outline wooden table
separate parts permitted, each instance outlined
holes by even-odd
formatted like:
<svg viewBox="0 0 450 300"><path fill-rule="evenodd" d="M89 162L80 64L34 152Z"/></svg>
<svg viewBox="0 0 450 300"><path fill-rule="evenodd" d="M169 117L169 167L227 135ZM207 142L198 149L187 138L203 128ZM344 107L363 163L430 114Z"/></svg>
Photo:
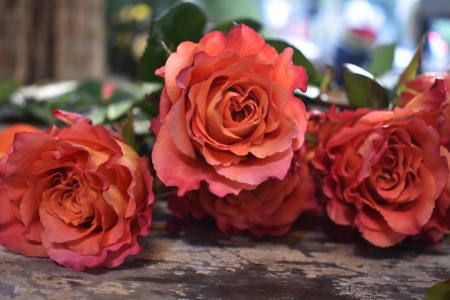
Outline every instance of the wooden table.
<svg viewBox="0 0 450 300"><path fill-rule="evenodd" d="M220 234L209 221L194 225L192 230L184 234L172 235L163 229L154 229L148 237L142 240L143 250L136 256L128 258L124 264L114 270L95 268L82 274L59 266L48 259L23 257L0 247L0 299L204 299L397 299L422 299L427 289L434 284L450 277L450 256L446 253L450 248L448 244L432 248L416 247L404 244L388 249L378 249L361 240L345 244L332 242L320 229L306 230L297 227L286 237L258 239L246 235L234 236Z"/></svg>

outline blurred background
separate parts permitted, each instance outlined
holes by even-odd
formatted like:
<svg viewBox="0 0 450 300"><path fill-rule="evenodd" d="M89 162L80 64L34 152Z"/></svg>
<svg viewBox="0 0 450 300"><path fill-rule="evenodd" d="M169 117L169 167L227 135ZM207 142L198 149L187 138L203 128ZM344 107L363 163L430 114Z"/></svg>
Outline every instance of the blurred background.
<svg viewBox="0 0 450 300"><path fill-rule="evenodd" d="M447 0L247 0L190 0L203 10L207 20L206 31L212 30L216 25L228 21L250 19L262 24L261 34L266 38L273 37L284 40L297 47L315 66L318 71L323 73L327 65L335 65L334 78L338 85L342 83L341 64L347 62L366 68L389 85L408 64L420 39L426 33L426 44L420 71L446 71L450 69L450 7ZM135 82L139 81L138 62L145 48L152 20L178 1L171 0L0 0L0 100L12 89L26 85L42 85L50 82L71 81L80 82L90 78L114 82ZM379 74L376 67L372 69L367 65L374 54L374 49L378 49L377 55L394 55L390 69ZM70 84L62 87L62 91L74 88ZM16 97L12 102L20 104L22 100ZM104 85L102 92L109 91Z"/></svg>
<svg viewBox="0 0 450 300"><path fill-rule="evenodd" d="M83 79L90 77L107 77L113 75L120 75L130 79L137 79L137 64L145 46L151 19L161 13L177 0L0 0L0 79L14 78L28 84L44 80ZM281 38L296 46L315 64L352 60L362 65L376 44L396 44L394 69L401 69L407 64L418 41L425 32L429 32L426 50L428 59L424 59L424 68L428 71L447 70L449 63L448 45L450 41L450 7L446 0L246 0L191 0L202 7L207 16L208 24L212 29L216 23L242 19L252 19L263 24L263 36Z"/></svg>

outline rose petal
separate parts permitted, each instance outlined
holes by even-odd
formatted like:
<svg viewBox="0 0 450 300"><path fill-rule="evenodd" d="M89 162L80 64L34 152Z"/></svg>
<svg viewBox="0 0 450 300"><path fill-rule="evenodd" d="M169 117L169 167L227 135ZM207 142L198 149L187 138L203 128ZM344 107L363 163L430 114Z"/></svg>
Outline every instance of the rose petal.
<svg viewBox="0 0 450 300"><path fill-rule="evenodd" d="M415 97L407 103L406 107L410 109L415 112L418 112L422 110L429 111L433 109L439 108L439 107L447 98L447 92L445 86L444 80L436 79L434 83L431 87Z"/></svg>
<svg viewBox="0 0 450 300"><path fill-rule="evenodd" d="M301 91L306 92L307 84L307 74L305 69L301 66L296 66L292 64L292 58L294 51L292 48L288 47L280 54L274 64L274 75L272 79L276 82L282 85L289 93L293 93L294 89L299 88Z"/></svg>
<svg viewBox="0 0 450 300"><path fill-rule="evenodd" d="M25 237L22 233L24 229L23 223L17 218L12 210L10 203L10 199L6 195L2 185L0 183L0 245L23 255L39 257L48 257L45 249L40 242L33 241Z"/></svg>
<svg viewBox="0 0 450 300"><path fill-rule="evenodd" d="M117 143L117 141L112 138L106 128L100 125L91 126L85 122L77 122L69 128L63 128L58 135L59 138L71 143L76 144L83 145L84 148L88 147L97 150L103 150L101 151L96 151L95 153L99 154L108 154L118 156L122 156L122 152L120 147ZM91 152L91 156L92 155L94 152Z"/></svg>
<svg viewBox="0 0 450 300"><path fill-rule="evenodd" d="M74 123L81 122L85 122L89 124L93 123L90 119L80 114L68 112L63 110L57 109L53 109L52 111L52 115L53 117L62 121L69 125L76 124Z"/></svg>
<svg viewBox="0 0 450 300"><path fill-rule="evenodd" d="M168 186L178 186L178 195L182 196L188 191L200 188L200 182L204 180L208 183L210 191L219 196L231 193L236 194L243 189L254 189L256 185L242 183L230 180L220 175L210 166L203 162L199 159L195 160L184 155L177 148L174 144L170 136L167 123L170 122L171 114L169 113L164 124L162 125L160 134L154 146L152 156L152 161L160 179Z"/></svg>
<svg viewBox="0 0 450 300"><path fill-rule="evenodd" d="M418 234L423 226L430 218L435 205L435 201L434 192L436 187L431 172L425 167L421 165L420 170L423 186L423 190L428 192L422 193L420 197L396 210L389 209L389 208L382 205L376 205L376 208L381 214L392 229L396 232L409 235Z"/></svg>
<svg viewBox="0 0 450 300"><path fill-rule="evenodd" d="M98 255L91 255L85 256L67 248L64 244L52 243L48 240L47 233L44 229L41 233L42 243L46 250L48 255L51 259L64 266L80 272L85 270L86 267L93 267L98 265L102 263L105 259L108 252L106 251L100 251Z"/></svg>
<svg viewBox="0 0 450 300"><path fill-rule="evenodd" d="M13 144L14 138L16 133L25 132L39 132L39 129L33 126L27 124L21 123L16 123L6 128L6 129L0 132L0 157L1 157L7 154L8 150L9 147Z"/></svg>
<svg viewBox="0 0 450 300"><path fill-rule="evenodd" d="M218 174L237 182L253 185L257 185L270 178L274 178L283 179L289 169L293 155L292 150L288 148L288 150L260 159L255 157L255 158L250 157L236 165L224 166L218 165L214 167Z"/></svg>
<svg viewBox="0 0 450 300"><path fill-rule="evenodd" d="M336 224L341 225L354 225L356 214L356 210L351 206L336 199L331 199L327 204L327 211L328 215Z"/></svg>
<svg viewBox="0 0 450 300"><path fill-rule="evenodd" d="M369 226L364 226L363 220L368 221L368 218L364 219L359 217L355 220L355 224L357 225L359 230L364 238L374 245L381 247L389 247L399 243L408 236L405 234L396 232L388 225L386 223L380 215L378 215L374 212L370 213L366 210L364 214L368 215L370 214L372 219L371 224L373 229ZM378 224L378 226L375 225Z"/></svg>

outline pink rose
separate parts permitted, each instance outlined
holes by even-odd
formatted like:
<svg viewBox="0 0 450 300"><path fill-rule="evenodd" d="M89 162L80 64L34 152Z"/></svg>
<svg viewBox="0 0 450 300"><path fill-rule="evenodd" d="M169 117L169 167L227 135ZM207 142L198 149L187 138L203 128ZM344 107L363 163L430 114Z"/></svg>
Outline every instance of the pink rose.
<svg viewBox="0 0 450 300"><path fill-rule="evenodd" d="M214 218L220 230L226 233L238 233L247 230L260 238L267 235L278 236L286 234L300 214L306 210L316 210L315 193L315 185L309 173L308 164L298 158L299 167L290 169L296 174L289 172L283 180L269 179L261 184L254 191L243 190L237 195L229 194L223 197L219 197L213 194L202 184L199 190L187 192L183 197L175 196L169 199L168 205L177 217L182 218L189 214L198 219L210 216Z"/></svg>
<svg viewBox="0 0 450 300"><path fill-rule="evenodd" d="M148 235L152 215L151 204L153 200L152 181L148 168L148 159L139 156L116 135L99 125L91 126L80 117L77 122L63 129L53 127L42 133L17 133L9 154L0 159L0 245L27 256L49 257L60 264L81 272L87 267L101 266L110 268L120 265L127 256L138 253L140 249L137 237ZM70 118L75 115L55 111L55 115L60 115Z"/></svg>
<svg viewBox="0 0 450 300"><path fill-rule="evenodd" d="M449 169L446 158L440 155L441 145L437 131L408 108L392 111L372 111L362 114L346 112L336 119L334 111L330 113L336 121L328 121L325 127L329 130L320 133L319 146L316 150L313 165L322 173L324 194L328 197L327 210L329 217L338 225L356 226L364 238L373 244L382 247L390 246L402 241L406 236L419 234L430 218L449 177Z"/></svg>
<svg viewBox="0 0 450 300"><path fill-rule="evenodd" d="M306 127L305 109L303 103L292 95L294 88L306 89L307 77L303 67L291 65L293 50L288 48L280 55L255 32L245 25L232 27L228 35L218 32L210 32L202 38L199 43L183 42L169 58L165 66L155 72L164 78L165 84L161 99L159 116L152 120L151 128L157 136L153 152L153 163L158 176L167 186L178 186L178 194L183 195L186 191L199 189L202 181L206 182L206 187L213 193L221 197L230 193L237 194L244 189L251 190L270 178L283 179L287 174L294 152L302 146Z"/></svg>

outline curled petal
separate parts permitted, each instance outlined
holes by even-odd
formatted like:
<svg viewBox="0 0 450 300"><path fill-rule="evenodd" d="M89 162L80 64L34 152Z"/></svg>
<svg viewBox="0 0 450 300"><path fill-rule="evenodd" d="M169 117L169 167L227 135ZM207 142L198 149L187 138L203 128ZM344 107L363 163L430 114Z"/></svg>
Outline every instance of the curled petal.
<svg viewBox="0 0 450 300"><path fill-rule="evenodd" d="M53 109L52 112L53 117L62 121L69 125L76 124L74 123L81 122L85 122L89 124L93 123L90 119L80 114L74 113L69 112L58 109Z"/></svg>

